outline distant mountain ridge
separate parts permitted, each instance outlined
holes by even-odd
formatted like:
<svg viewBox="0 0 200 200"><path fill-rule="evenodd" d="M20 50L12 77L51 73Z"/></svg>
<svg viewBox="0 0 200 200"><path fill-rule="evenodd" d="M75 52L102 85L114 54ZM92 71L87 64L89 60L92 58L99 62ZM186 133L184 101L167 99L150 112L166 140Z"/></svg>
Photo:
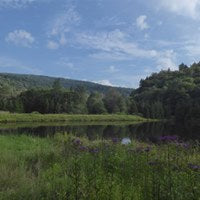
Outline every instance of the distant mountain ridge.
<svg viewBox="0 0 200 200"><path fill-rule="evenodd" d="M62 87L67 88L74 88L78 86L83 86L87 91L91 92L98 91L96 92L106 93L109 89L114 88L124 95L128 95L134 90L130 88L116 87L107 86L91 82L85 81L75 80L62 78L45 76L41 75L24 74L0 73L0 86L4 84L7 84L13 87L15 91L20 92L29 89L38 88L51 88L53 84L56 79L59 79L62 86Z"/></svg>

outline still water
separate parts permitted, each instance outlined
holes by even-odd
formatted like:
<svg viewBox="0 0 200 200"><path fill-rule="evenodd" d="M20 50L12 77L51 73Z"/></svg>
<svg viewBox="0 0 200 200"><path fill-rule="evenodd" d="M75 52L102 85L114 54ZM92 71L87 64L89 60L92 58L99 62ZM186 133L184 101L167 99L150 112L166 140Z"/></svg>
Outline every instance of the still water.
<svg viewBox="0 0 200 200"><path fill-rule="evenodd" d="M36 123L32 124L27 123L25 124L0 124L0 134L6 135L21 134L31 135L35 136L44 137L48 136L53 137L57 133L69 133L73 134L77 136L86 136L91 140L97 139L124 138L136 139L142 141L147 141L156 142L160 136L167 135L177 135L180 140L188 141L189 140L200 140L200 125L191 125L177 124L173 122L158 122L154 123L127 124L120 123L118 124L110 124L104 123L98 124L92 123L94 124L81 124L77 123L67 124L62 123L48 124L40 124Z"/></svg>

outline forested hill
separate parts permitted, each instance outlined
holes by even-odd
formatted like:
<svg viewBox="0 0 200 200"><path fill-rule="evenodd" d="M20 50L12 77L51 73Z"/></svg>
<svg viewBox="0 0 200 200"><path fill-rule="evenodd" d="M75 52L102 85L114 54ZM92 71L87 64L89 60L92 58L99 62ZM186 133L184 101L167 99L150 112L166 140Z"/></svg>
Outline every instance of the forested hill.
<svg viewBox="0 0 200 200"><path fill-rule="evenodd" d="M131 114L138 114L147 118L167 119L175 119L179 121L196 121L200 120L200 62L191 65L190 67L183 64L179 65L179 70L173 71L167 70L154 73L145 79L140 81L140 85L138 89L134 90L123 88L114 88L93 83L88 82L54 78L42 76L28 75L4 74L0 74L0 110L5 111L30 113L36 111L43 113L59 113L82 114L122 113ZM61 86L65 88L71 88L70 90L64 89ZM35 90L28 90L33 88Z"/></svg>
<svg viewBox="0 0 200 200"><path fill-rule="evenodd" d="M150 76L145 79L140 81L140 87L131 94L131 95L137 103L138 107L138 111L147 117L155 118L169 118L174 117L179 120L196 119L200 119L200 62L192 64L189 68L187 65L182 64L179 66L179 70L175 71L162 71L158 73L154 73Z"/></svg>
<svg viewBox="0 0 200 200"><path fill-rule="evenodd" d="M39 89L43 88L46 89L51 88L54 82L54 81L59 78L44 76L36 75L13 74L9 73L0 73L0 86L4 85L8 85L11 86L14 91L14 93L16 92L18 93L25 90L30 89L34 89L38 88ZM78 86L83 86L87 91L92 92L96 91L97 92L104 93L104 94L108 92L112 87L94 83L90 82L74 80L68 79L60 78L60 82L63 88L74 88ZM117 90L122 94L126 96L130 94L132 90L133 89L127 88L113 87Z"/></svg>

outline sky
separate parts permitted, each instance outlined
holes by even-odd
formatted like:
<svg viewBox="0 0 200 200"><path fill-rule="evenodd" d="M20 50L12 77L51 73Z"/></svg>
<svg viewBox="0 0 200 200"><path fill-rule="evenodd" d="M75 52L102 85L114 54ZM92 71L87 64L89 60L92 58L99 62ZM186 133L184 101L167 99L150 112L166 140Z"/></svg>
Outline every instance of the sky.
<svg viewBox="0 0 200 200"><path fill-rule="evenodd" d="M168 69L174 70L178 69L178 65L182 63L189 65L200 60L200 0L88 0L0 0L0 72L6 72L43 75L90 81L106 85L135 88L139 86L139 81L155 72Z"/></svg>

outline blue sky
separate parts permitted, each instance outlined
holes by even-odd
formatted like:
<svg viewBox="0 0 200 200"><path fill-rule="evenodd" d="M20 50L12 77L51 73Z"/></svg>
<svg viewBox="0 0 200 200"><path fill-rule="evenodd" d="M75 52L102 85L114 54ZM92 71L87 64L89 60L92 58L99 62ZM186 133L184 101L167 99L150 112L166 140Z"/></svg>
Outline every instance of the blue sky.
<svg viewBox="0 0 200 200"><path fill-rule="evenodd" d="M183 62L189 65L200 60L200 0L87 0L0 0L0 72L4 72L36 74L91 81L103 84L110 85L128 87L137 87L140 79L150 75L153 72L157 72L162 69L167 69L176 70L178 65Z"/></svg>

